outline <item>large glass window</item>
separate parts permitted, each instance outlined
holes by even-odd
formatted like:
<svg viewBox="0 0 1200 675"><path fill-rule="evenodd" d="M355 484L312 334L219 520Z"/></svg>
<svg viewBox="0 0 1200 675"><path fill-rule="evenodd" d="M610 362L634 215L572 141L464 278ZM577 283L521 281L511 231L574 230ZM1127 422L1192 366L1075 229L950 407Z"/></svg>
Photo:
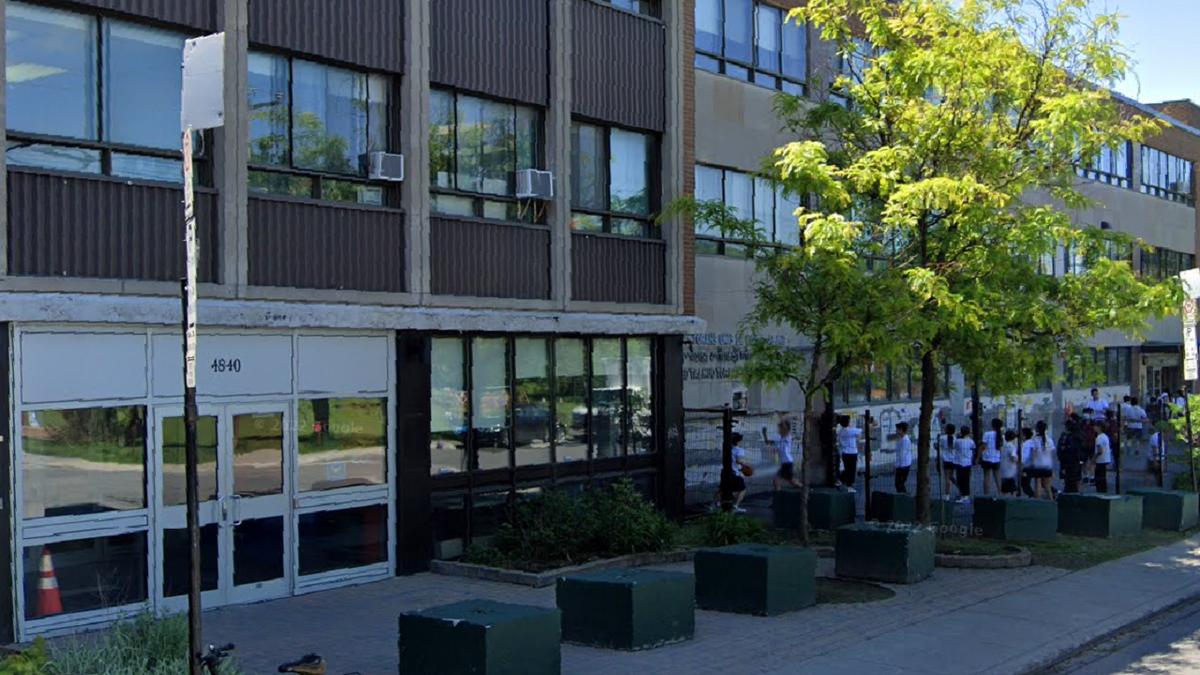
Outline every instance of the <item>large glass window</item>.
<svg viewBox="0 0 1200 675"><path fill-rule="evenodd" d="M595 126L577 122L572 124L572 228L576 230L603 232L636 237L650 237L650 217L657 204L656 155L656 140L653 136L620 129Z"/></svg>
<svg viewBox="0 0 1200 675"><path fill-rule="evenodd" d="M391 82L387 76L356 71L271 54L251 53L248 58L248 101L250 109L250 188L252 192L379 205L386 201L383 187L365 182L367 153L388 150Z"/></svg>
<svg viewBox="0 0 1200 675"><path fill-rule="evenodd" d="M774 6L749 0L695 0L696 39L696 67L795 95L804 95L807 77L807 31L793 21L785 21L786 12Z"/></svg>
<svg viewBox="0 0 1200 675"><path fill-rule="evenodd" d="M1141 146L1142 169L1141 174L1141 192L1191 206L1195 206L1195 197L1192 186L1193 166L1192 161L1146 146Z"/></svg>
<svg viewBox="0 0 1200 675"><path fill-rule="evenodd" d="M466 353L464 340L456 338L436 338L432 340L431 357L432 366L431 379L431 471L433 475L462 472L468 470L467 453L468 396L465 373Z"/></svg>
<svg viewBox="0 0 1200 675"><path fill-rule="evenodd" d="M386 505L374 505L363 507L305 514L301 514L298 519L299 543L299 574L308 575L340 569L350 569L387 561L387 526L388 514Z"/></svg>
<svg viewBox="0 0 1200 675"><path fill-rule="evenodd" d="M509 446L511 425L509 399L508 377L509 369L507 340L503 338L475 338L472 342L471 376L472 408L472 426L475 455L474 467L481 470L506 468L510 467Z"/></svg>
<svg viewBox="0 0 1200 675"><path fill-rule="evenodd" d="M801 203L799 199L791 196L768 180L754 177L746 173L696 164L696 199L704 201L713 200L723 201L739 219L751 219L757 222L761 234L766 240L788 245L798 244L798 220L794 213ZM735 240L725 237L720 231L705 224L698 224L696 250L701 253L735 256L744 256L747 250Z"/></svg>
<svg viewBox="0 0 1200 675"><path fill-rule="evenodd" d="M147 533L141 532L98 538L67 541L25 547L22 556L25 590L25 619L30 620L81 612L103 610L145 602L148 598ZM38 596L42 565L48 562L53 567L62 605L62 613L48 614L42 604L34 601Z"/></svg>
<svg viewBox="0 0 1200 675"><path fill-rule="evenodd" d="M434 89L431 93L430 164L434 211L445 214L530 222L535 219L534 209L521 209L515 198L515 172L540 166L542 117L541 110Z"/></svg>
<svg viewBox="0 0 1200 675"><path fill-rule="evenodd" d="M647 338L629 338L627 342L627 379L626 383L629 413L627 423L629 431L629 454L646 454L653 451L653 412L651 395L653 391L652 379L653 375L652 341Z"/></svg>
<svg viewBox="0 0 1200 675"><path fill-rule="evenodd" d="M515 342L515 397L513 409L517 466L543 464L551 462L551 442L554 431L554 424L551 407L552 396L551 388L550 343L547 339L529 338L517 338Z"/></svg>
<svg viewBox="0 0 1200 675"><path fill-rule="evenodd" d="M146 508L146 431L145 408L141 406L27 411L21 414L23 493L24 519L47 517L93 514Z"/></svg>
<svg viewBox="0 0 1200 675"><path fill-rule="evenodd" d="M1077 168L1077 173L1083 177L1127 188L1131 186L1132 174L1132 165L1130 155L1131 143L1125 142L1111 148L1103 148L1095 158Z"/></svg>
<svg viewBox="0 0 1200 675"><path fill-rule="evenodd" d="M594 455L597 459L620 456L622 452L622 424L625 408L624 402L625 384L621 339L598 339L593 342L592 363L592 423Z"/></svg>
<svg viewBox="0 0 1200 675"><path fill-rule="evenodd" d="M298 439L299 451L298 488L300 492L327 490L348 487L386 484L387 414L386 399L315 399L299 401Z"/></svg>
<svg viewBox="0 0 1200 675"><path fill-rule="evenodd" d="M1177 277L1181 271L1195 268L1195 255L1163 248L1156 248L1152 250L1147 248L1141 250L1141 263L1140 272L1143 277L1159 280Z"/></svg>
<svg viewBox="0 0 1200 675"><path fill-rule="evenodd" d="M10 1L6 6L7 158L11 167L35 167L81 173L107 174L125 178L181 183L183 162L179 159L180 127L181 56L185 35L129 23ZM197 145L198 175L204 176L203 142Z"/></svg>
<svg viewBox="0 0 1200 675"><path fill-rule="evenodd" d="M555 404L558 422L557 461L566 462L588 459L588 372L586 343L580 339L560 339L555 342Z"/></svg>

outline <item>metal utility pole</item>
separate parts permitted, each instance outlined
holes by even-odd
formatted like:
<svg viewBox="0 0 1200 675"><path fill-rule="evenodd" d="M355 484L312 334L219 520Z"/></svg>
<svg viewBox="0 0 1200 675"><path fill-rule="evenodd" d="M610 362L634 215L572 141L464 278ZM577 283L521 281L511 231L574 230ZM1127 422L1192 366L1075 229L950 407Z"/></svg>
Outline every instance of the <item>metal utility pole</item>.
<svg viewBox="0 0 1200 675"><path fill-rule="evenodd" d="M197 277L198 257L194 197L193 137L195 131L223 126L224 115L224 32L186 41L182 57L183 83L181 98L182 157L183 161L186 277L182 282L183 324L186 510L189 547L189 572L188 603L189 625L189 675L201 675L202 637L201 610L201 559L199 526L196 379L197 329Z"/></svg>
<svg viewBox="0 0 1200 675"><path fill-rule="evenodd" d="M727 513L733 510L733 461L732 450L733 446L732 435L733 417L731 409L728 404L722 409L722 470L720 476L721 509Z"/></svg>

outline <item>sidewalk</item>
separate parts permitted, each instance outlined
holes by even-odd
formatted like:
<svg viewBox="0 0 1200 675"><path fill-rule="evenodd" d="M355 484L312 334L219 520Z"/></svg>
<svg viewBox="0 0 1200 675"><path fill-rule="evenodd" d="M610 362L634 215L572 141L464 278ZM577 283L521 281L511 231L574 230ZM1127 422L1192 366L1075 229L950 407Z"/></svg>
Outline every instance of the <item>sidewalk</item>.
<svg viewBox="0 0 1200 675"><path fill-rule="evenodd" d="M1200 591L1200 536L1180 543L1076 573L1037 567L1014 570L938 570L931 580L912 586L896 586L897 597L878 603L822 606L778 617L762 618L698 611L695 640L653 651L625 653L563 645L563 674L642 675L649 672L686 672L699 674L834 675L868 673L875 675L1017 675ZM220 609L204 614L205 636L208 642L236 642L236 654L248 674L273 672L278 664L313 651L326 656L332 674L357 670L367 675L397 672L397 616L402 612L476 597L553 607L554 588L539 589L424 574L374 584L253 605ZM831 560L822 560L822 574L831 574ZM663 567L690 572L690 564Z"/></svg>

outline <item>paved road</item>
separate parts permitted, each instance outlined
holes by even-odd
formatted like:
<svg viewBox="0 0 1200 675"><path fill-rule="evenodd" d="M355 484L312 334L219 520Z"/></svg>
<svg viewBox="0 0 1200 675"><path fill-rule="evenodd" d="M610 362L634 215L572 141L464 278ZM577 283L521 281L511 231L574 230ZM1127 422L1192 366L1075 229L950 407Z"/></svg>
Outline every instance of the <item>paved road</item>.
<svg viewBox="0 0 1200 675"><path fill-rule="evenodd" d="M1200 672L1200 599L1196 599L1117 636L1076 657L1064 661L1035 675L1180 675Z"/></svg>

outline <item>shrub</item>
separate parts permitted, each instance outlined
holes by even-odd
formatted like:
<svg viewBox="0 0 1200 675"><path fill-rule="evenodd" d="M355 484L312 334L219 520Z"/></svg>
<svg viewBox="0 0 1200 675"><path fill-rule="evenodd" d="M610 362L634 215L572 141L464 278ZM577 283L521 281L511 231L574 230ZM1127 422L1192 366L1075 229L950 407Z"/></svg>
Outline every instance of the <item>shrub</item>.
<svg viewBox="0 0 1200 675"><path fill-rule="evenodd" d="M630 554L668 550L675 544L676 527L637 492L630 481L623 479L608 489L591 489L575 495L552 489L536 497L512 501L508 507L505 520L489 546L472 547L464 557L464 562L499 567L509 567L537 571Z"/></svg>
<svg viewBox="0 0 1200 675"><path fill-rule="evenodd" d="M755 518L741 517L732 513L720 512L702 517L704 546L717 547L749 543L765 543L767 538L767 531L763 522Z"/></svg>
<svg viewBox="0 0 1200 675"><path fill-rule="evenodd" d="M19 653L5 657L0 663L0 675L44 675L48 663L47 642L39 636L31 647Z"/></svg>
<svg viewBox="0 0 1200 675"><path fill-rule="evenodd" d="M159 619L146 612L129 620L118 623L102 634L79 636L52 650L51 659L45 675L188 675L188 624L184 615L173 615ZM223 675L234 675L239 672L235 664L227 663L222 668Z"/></svg>

